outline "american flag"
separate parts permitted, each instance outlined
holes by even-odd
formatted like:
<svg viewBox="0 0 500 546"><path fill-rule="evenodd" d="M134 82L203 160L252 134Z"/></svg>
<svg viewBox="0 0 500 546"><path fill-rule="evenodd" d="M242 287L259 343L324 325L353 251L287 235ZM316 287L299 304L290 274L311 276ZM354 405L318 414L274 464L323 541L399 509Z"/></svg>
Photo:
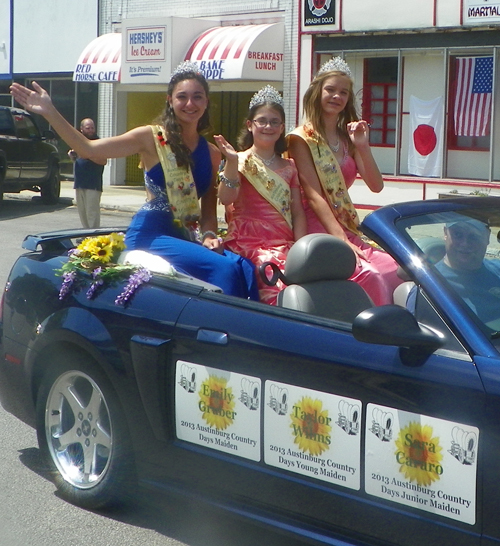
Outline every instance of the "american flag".
<svg viewBox="0 0 500 546"><path fill-rule="evenodd" d="M491 110L493 71L493 57L459 57L456 59L457 81L454 115L455 132L456 136L489 136L489 126Z"/></svg>

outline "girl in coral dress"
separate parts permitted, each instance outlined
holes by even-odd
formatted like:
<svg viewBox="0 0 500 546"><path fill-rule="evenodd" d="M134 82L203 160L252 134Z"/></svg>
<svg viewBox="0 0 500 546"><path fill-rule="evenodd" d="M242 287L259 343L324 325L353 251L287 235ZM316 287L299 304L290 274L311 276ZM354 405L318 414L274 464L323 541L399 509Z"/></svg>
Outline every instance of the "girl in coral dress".
<svg viewBox="0 0 500 546"><path fill-rule="evenodd" d="M282 96L271 86L266 86L253 96L249 105L249 112L238 141L241 152L237 152L222 136L215 136L216 143L226 159L224 170L220 173L219 198L222 204L232 207L224 246L233 252L250 259L257 267L266 262L273 262L283 271L287 254L295 240L306 234L306 220L301 201L297 171L293 160L280 157L286 148L284 136L285 120ZM260 301L275 305L278 292L285 287L279 279L275 286L269 287L258 277Z"/></svg>
<svg viewBox="0 0 500 546"><path fill-rule="evenodd" d="M402 281L397 275L397 264L390 255L373 247L362 240L360 236L358 215L350 199L348 191L358 172L371 190L378 193L383 189L383 179L372 155L369 144L367 122L359 119L356 113L350 68L339 56L323 64L304 96L304 110L307 121L288 135L288 153L296 162L301 186L303 191L308 233L328 233L345 241L355 252L357 260L356 270L351 278L362 286L376 305L393 303L393 291Z"/></svg>

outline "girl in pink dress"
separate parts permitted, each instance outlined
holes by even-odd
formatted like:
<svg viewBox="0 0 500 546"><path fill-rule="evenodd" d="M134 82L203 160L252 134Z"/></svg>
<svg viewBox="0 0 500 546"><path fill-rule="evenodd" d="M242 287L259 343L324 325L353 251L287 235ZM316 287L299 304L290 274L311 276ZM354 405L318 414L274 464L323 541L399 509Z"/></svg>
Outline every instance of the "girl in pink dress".
<svg viewBox="0 0 500 546"><path fill-rule="evenodd" d="M288 154L295 160L303 193L308 233L329 233L345 241L355 252L357 260L356 270L351 278L363 287L376 305L392 304L394 290L402 281L397 275L397 264L390 255L369 245L362 240L358 229L359 219L347 192L358 172L371 190L378 193L383 189L383 180L370 150L367 123L358 118L355 107L352 81L349 66L338 57L325 63L311 83L304 96L304 110L307 121L288 135Z"/></svg>
<svg viewBox="0 0 500 546"><path fill-rule="evenodd" d="M277 90L267 85L252 97L247 118L238 140L239 148L243 151L237 152L221 135L215 136L215 141L226 160L224 170L220 173L219 198L222 204L231 207L227 236L224 241L224 247L249 259L257 266L269 261L275 263L283 273L287 254L295 240L306 234L306 221L302 204L297 171L293 160L280 157L286 148L284 136L285 118L282 99ZM278 292L284 288L280 279L274 287L267 286L258 276L259 298L264 303L275 304Z"/></svg>

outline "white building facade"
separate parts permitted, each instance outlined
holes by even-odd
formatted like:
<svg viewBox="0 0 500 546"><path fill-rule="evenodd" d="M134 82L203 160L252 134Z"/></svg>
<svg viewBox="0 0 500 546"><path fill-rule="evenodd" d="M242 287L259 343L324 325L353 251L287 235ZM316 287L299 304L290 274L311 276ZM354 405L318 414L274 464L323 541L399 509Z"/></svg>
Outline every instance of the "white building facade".
<svg viewBox="0 0 500 546"><path fill-rule="evenodd" d="M359 181L352 191L354 201L360 204L381 205L389 202L433 198L447 192L499 194L500 168L500 111L498 107L498 46L500 42L500 3L496 0L377 0L334 0L322 2L305 0L301 3L300 26L300 55L298 96L302 96L314 72L325 60L337 55L343 56L351 67L361 114L371 125L370 138L374 155L386 181L386 189L378 195L370 194Z"/></svg>

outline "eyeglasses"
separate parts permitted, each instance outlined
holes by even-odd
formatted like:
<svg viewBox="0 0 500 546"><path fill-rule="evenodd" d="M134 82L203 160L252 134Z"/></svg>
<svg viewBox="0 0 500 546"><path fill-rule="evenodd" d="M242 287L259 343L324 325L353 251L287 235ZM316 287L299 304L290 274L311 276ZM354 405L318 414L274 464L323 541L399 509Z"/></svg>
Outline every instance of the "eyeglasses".
<svg viewBox="0 0 500 546"><path fill-rule="evenodd" d="M264 128L268 125L272 127L273 128L277 128L281 126L282 125L282 121L275 119L269 120L265 118L260 118L252 120L258 128Z"/></svg>

